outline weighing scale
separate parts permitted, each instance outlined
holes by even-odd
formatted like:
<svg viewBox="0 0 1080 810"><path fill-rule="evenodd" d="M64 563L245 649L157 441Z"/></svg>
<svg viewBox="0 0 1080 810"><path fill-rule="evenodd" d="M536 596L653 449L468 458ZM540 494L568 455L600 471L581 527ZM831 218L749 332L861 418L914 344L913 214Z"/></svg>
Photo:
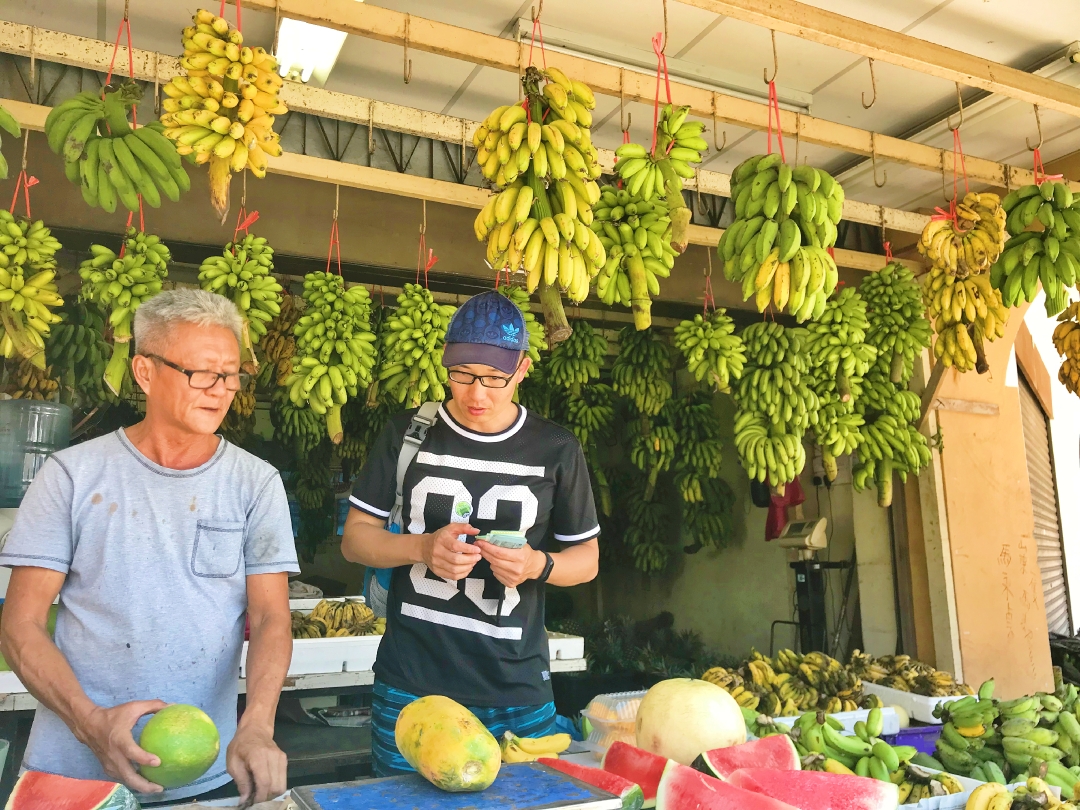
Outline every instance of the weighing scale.
<svg viewBox="0 0 1080 810"><path fill-rule="evenodd" d="M292 798L301 810L619 810L623 804L619 798L567 775L537 763L522 763L502 766L494 784L483 792L449 793L437 788L416 774L384 778L296 788L292 789Z"/></svg>
<svg viewBox="0 0 1080 810"><path fill-rule="evenodd" d="M849 562L824 562L815 559L816 554L827 547L826 518L820 518L815 520L798 521L787 524L777 541L781 547L797 550L799 559L788 564L795 572L798 621L801 653L827 650L827 615L825 599L825 570L849 568Z"/></svg>

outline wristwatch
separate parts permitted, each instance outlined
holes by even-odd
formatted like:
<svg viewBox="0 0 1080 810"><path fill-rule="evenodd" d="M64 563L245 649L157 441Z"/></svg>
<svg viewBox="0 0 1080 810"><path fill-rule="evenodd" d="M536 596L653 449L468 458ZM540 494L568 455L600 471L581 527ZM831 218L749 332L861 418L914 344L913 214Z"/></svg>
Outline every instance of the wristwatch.
<svg viewBox="0 0 1080 810"><path fill-rule="evenodd" d="M545 551L541 551L544 555L546 559L546 563L544 569L538 578L538 582L545 583L549 578L554 566L554 560L551 554Z"/></svg>

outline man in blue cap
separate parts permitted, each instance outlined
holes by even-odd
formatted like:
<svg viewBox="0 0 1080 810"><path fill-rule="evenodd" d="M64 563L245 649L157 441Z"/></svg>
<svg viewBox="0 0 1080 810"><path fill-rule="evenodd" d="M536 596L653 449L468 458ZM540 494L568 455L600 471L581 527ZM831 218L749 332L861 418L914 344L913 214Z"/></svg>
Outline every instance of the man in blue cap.
<svg viewBox="0 0 1080 810"><path fill-rule="evenodd" d="M590 581L597 574L599 526L582 448L573 433L528 411L513 401L516 388L529 368L527 329L521 311L504 296L493 290L470 298L455 314L448 329L442 362L449 370L450 400L398 415L387 423L356 482L342 543L344 557L372 568L393 569L386 601L387 630L378 652L372 719L374 771L378 777L411 771L395 745L394 728L400 709L420 696L443 694L470 708L497 737L509 730L520 736L544 736L555 728L544 614L545 584L567 587ZM523 533L526 541L520 548L508 548L478 538L495 531Z"/></svg>

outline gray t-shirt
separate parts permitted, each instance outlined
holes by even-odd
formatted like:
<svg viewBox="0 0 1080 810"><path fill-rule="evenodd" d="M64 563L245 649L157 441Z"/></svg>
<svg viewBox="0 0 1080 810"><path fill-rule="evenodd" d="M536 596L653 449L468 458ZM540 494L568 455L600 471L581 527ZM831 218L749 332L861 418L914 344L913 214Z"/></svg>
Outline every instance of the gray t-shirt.
<svg viewBox="0 0 1080 810"><path fill-rule="evenodd" d="M106 708L134 700L155 699L198 706L212 717L221 735L221 756L197 782L151 797L156 801L194 796L229 782L224 756L237 724L237 687L247 604L246 575L299 571L284 488L278 472L270 465L222 439L212 458L196 469L176 470L156 465L139 452L121 431L55 453L41 468L27 492L0 560L0 565L48 568L68 575L61 589L55 640L90 699ZM92 751L77 740L58 716L42 705L37 710L23 764L26 768L86 779L108 779ZM147 717L134 730L136 742Z"/></svg>

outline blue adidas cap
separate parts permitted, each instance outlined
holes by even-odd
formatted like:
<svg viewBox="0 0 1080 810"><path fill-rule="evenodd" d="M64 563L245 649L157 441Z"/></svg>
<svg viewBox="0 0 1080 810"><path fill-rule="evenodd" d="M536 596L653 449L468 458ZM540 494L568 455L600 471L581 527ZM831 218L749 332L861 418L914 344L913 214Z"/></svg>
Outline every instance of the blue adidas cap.
<svg viewBox="0 0 1080 810"><path fill-rule="evenodd" d="M523 315L517 306L501 293L492 290L472 297L457 309L451 320L446 334L443 355L443 365L447 367L470 364L487 365L511 375L520 363L521 353L529 348L528 333Z"/></svg>

